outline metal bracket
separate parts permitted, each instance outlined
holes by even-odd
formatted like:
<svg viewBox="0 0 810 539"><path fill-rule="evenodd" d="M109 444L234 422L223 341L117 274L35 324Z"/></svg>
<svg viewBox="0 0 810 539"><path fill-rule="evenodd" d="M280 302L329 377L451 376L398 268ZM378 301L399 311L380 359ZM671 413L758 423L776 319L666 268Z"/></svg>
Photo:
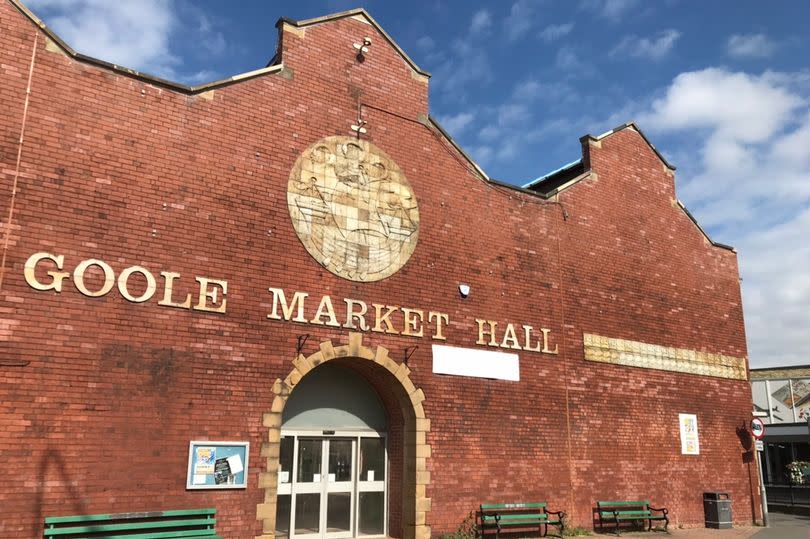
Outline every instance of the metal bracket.
<svg viewBox="0 0 810 539"><path fill-rule="evenodd" d="M303 335L299 335L297 338L297 345L296 347L297 351L297 355L300 355L304 346L306 343L310 335L309 334L305 334Z"/></svg>
<svg viewBox="0 0 810 539"><path fill-rule="evenodd" d="M418 348L418 346L413 346L409 347L404 348L404 356L403 363L407 366L410 359L413 354Z"/></svg>

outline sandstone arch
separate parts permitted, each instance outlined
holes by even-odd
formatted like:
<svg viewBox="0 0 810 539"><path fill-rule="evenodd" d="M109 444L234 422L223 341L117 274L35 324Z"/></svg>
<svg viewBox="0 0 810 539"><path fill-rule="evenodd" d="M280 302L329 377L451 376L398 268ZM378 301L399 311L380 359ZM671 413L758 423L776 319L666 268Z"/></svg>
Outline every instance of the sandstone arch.
<svg viewBox="0 0 810 539"><path fill-rule="evenodd" d="M427 468L427 460L430 456L430 448L425 436L430 429L430 421L426 418L422 404L425 398L423 391L415 386L410 378L410 369L404 364L399 364L389 357L387 349L383 346L369 347L363 345L363 334L354 332L349 334L348 344L334 346L331 340L320 342L319 351L308 356L300 355L292 361L293 368L286 378L275 380L272 389L274 396L270 411L263 415L263 426L268 429L268 436L261 448L261 456L264 460L264 470L259 476L259 488L264 490L264 502L257 505L257 519L262 522L262 534L256 539L275 539L277 492L277 472L281 435L282 413L289 397L296 386L307 373L318 366L335 359L349 359L368 362L385 372L399 403L405 423L403 437L404 453L402 518L404 539L429 539L430 527L426 525L426 516L432 506L425 493L430 481L430 474Z"/></svg>

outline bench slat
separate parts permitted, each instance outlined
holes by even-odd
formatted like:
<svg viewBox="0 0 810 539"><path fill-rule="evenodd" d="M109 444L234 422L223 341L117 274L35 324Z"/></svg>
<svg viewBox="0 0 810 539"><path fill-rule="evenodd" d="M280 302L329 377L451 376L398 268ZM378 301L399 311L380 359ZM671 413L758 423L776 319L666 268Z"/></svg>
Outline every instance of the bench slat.
<svg viewBox="0 0 810 539"><path fill-rule="evenodd" d="M602 501L597 501L597 512L599 516L600 526L604 526L604 524L613 524L616 534L619 535L619 530L621 529L620 522L634 521L649 522L649 529L652 529L653 521L665 521L665 531L669 522L666 509L653 509L648 500L625 501L607 500Z"/></svg>
<svg viewBox="0 0 810 539"><path fill-rule="evenodd" d="M520 503L480 504L480 518L482 539L491 535L484 532L494 530L496 539L501 532L515 533L519 530L534 529L546 527L550 525L559 527L562 534L563 530L563 523L558 512L547 512L547 502L528 502Z"/></svg>
<svg viewBox="0 0 810 539"><path fill-rule="evenodd" d="M217 512L215 508L207 508L206 509L188 510L174 510L150 512L137 512L106 514L65 516L55 517L45 517L45 525L75 522L83 522L145 518L177 517L213 515Z"/></svg>
<svg viewBox="0 0 810 539"><path fill-rule="evenodd" d="M65 539L90 537L103 537L95 534L103 534L104 539L166 539L177 538L192 539L196 538L215 539L222 539L214 529L216 508L156 511L50 517L45 518L44 538L49 539Z"/></svg>
<svg viewBox="0 0 810 539"><path fill-rule="evenodd" d="M189 527L202 527L215 524L217 519L209 519L176 520L164 520L133 522L110 524L93 524L81 526L74 526L54 528L49 531L49 535L55 536L82 533L94 533L110 531L141 530L160 528Z"/></svg>
<svg viewBox="0 0 810 539"><path fill-rule="evenodd" d="M535 503L516 503L494 504L481 504L481 510L498 509L508 509L510 510L539 508L541 509L547 506L547 502L539 502Z"/></svg>
<svg viewBox="0 0 810 539"><path fill-rule="evenodd" d="M221 539L221 537L216 535L216 530L183 530L185 531L161 532L154 532L139 534L109 535L104 535L102 539L162 539L183 538L192 539L196 538L215 539Z"/></svg>
<svg viewBox="0 0 810 539"><path fill-rule="evenodd" d="M533 525L531 526L546 524L550 523L545 519L525 519L523 520L518 520L505 522L503 521L500 522L501 527L514 526L520 526Z"/></svg>

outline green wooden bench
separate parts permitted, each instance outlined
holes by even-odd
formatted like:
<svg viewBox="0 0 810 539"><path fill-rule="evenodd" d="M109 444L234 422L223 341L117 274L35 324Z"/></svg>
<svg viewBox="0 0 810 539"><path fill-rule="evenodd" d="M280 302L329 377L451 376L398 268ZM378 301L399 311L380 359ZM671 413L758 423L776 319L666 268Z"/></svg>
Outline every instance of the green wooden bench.
<svg viewBox="0 0 810 539"><path fill-rule="evenodd" d="M220 539L214 528L216 521L215 517L216 509L177 510L161 511L53 517L45 517L44 537L48 539L53 538L76 539L82 538L127 539L157 539L190 538Z"/></svg>
<svg viewBox="0 0 810 539"><path fill-rule="evenodd" d="M653 521L665 521L664 528L666 532L668 525L668 510L665 508L655 508L651 506L649 501L598 501L597 505L600 527L604 529L605 523L613 524L617 535L619 534L620 524L624 522L641 522L642 526L646 520L649 524L648 531L652 529Z"/></svg>
<svg viewBox="0 0 810 539"><path fill-rule="evenodd" d="M542 535L547 535L549 525L558 527L561 537L563 533L564 525L563 521L565 513L561 511L549 511L545 502L530 503L480 504L480 532L482 539L489 530L494 530L496 538L503 532L524 532L535 529Z"/></svg>

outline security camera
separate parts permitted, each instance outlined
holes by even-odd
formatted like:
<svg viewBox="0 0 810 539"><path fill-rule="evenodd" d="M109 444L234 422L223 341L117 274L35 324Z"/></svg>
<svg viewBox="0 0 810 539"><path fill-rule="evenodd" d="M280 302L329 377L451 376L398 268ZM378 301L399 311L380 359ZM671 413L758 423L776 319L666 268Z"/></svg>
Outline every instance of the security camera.
<svg viewBox="0 0 810 539"><path fill-rule="evenodd" d="M470 294L471 288L469 284L467 284L461 283L463 284L459 284L458 290L462 298L466 298Z"/></svg>

